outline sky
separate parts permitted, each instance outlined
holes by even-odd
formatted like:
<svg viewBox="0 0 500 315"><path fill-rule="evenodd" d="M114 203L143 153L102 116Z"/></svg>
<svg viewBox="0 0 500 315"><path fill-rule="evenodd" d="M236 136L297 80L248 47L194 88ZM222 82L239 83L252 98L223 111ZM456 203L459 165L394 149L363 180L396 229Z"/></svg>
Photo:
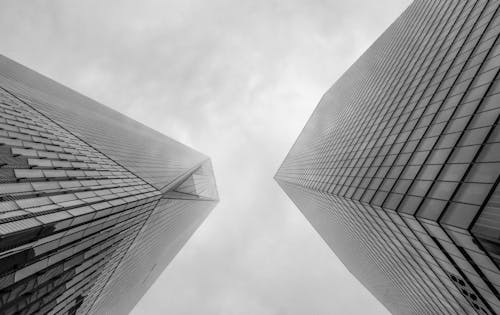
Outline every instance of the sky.
<svg viewBox="0 0 500 315"><path fill-rule="evenodd" d="M384 307L351 275L274 181L273 176L322 95L409 4L410 0L212 0L70 1L66 0L40 1L0 0L0 53L11 58L206 154L212 158L221 201L134 309L132 315L194 314L217 315L388 314Z"/></svg>

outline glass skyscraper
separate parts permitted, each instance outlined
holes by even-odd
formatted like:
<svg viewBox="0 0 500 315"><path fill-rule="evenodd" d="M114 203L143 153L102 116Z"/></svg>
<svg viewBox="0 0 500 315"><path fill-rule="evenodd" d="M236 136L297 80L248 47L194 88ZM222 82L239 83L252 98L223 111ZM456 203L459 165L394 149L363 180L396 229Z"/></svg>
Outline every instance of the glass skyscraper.
<svg viewBox="0 0 500 315"><path fill-rule="evenodd" d="M325 94L277 172L275 179L355 277L393 314L500 314L500 185L500 128L498 124L500 111L500 0L415 0L402 14L342 76Z"/></svg>
<svg viewBox="0 0 500 315"><path fill-rule="evenodd" d="M0 314L127 314L147 290L217 203L218 197L210 160L204 155L0 55Z"/></svg>

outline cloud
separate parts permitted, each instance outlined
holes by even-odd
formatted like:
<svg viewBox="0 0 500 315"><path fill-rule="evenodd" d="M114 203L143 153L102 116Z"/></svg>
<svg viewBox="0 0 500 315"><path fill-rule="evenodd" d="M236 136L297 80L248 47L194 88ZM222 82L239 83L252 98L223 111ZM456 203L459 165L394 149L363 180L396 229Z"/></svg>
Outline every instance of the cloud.
<svg viewBox="0 0 500 315"><path fill-rule="evenodd" d="M133 314L273 314L386 314L385 309L351 276L305 219L273 181L272 177L323 93L399 14L410 2L405 0L360 1L290 0L286 1L270 0L240 1L233 0L109 1L37 1L23 2L5 0L0 5L0 52L209 155L213 161L222 201L134 310Z"/></svg>

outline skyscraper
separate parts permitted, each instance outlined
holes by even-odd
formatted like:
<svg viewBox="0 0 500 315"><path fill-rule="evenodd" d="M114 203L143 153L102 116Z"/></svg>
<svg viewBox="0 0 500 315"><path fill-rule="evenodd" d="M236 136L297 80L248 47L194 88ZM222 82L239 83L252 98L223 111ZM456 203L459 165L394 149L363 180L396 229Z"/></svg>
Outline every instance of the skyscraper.
<svg viewBox="0 0 500 315"><path fill-rule="evenodd" d="M500 185L500 128L498 124L500 109L500 22L499 1L415 0L401 15L340 78L323 97L276 174L276 180L349 270L393 314L500 314Z"/></svg>
<svg viewBox="0 0 500 315"><path fill-rule="evenodd" d="M209 158L133 120L0 55L0 314L127 314L147 290L217 203L218 197L214 178Z"/></svg>

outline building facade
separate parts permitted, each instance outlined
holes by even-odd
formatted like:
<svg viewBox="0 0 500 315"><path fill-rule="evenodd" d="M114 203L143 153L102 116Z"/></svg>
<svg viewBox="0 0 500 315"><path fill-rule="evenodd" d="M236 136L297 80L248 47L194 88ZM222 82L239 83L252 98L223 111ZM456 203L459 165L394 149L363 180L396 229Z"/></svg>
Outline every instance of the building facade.
<svg viewBox="0 0 500 315"><path fill-rule="evenodd" d="M325 94L277 172L275 179L354 276L393 314L500 314L500 185L500 128L498 124L500 111L500 0L415 0L402 14L342 76Z"/></svg>
<svg viewBox="0 0 500 315"><path fill-rule="evenodd" d="M0 314L127 314L131 310L214 207L218 198L213 172L209 158L133 120L0 55Z"/></svg>

